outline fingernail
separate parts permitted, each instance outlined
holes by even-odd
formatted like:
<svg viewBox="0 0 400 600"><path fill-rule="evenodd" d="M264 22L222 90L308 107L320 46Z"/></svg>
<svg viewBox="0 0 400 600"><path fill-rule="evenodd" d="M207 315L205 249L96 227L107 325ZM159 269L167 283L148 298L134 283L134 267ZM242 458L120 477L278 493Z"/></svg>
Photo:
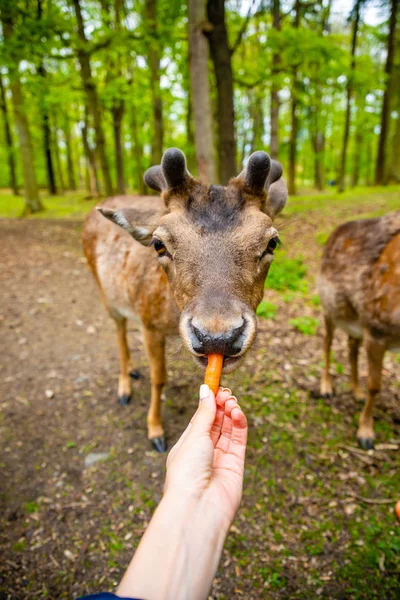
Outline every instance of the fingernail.
<svg viewBox="0 0 400 600"><path fill-rule="evenodd" d="M230 389L228 388L222 388L222 391L225 392L229 392L230 395L232 393Z"/></svg>
<svg viewBox="0 0 400 600"><path fill-rule="evenodd" d="M228 400L228 401L233 400L237 403L237 398L234 396L230 396Z"/></svg>
<svg viewBox="0 0 400 600"><path fill-rule="evenodd" d="M200 402L208 397L210 393L210 389L208 385L206 384L202 384L200 387L200 395L199 393L200 398Z"/></svg>

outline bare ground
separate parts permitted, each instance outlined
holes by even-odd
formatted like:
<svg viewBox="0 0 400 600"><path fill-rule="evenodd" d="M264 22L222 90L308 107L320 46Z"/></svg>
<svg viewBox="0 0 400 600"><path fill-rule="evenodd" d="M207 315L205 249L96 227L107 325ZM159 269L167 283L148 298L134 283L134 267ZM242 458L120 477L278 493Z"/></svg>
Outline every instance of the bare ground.
<svg viewBox="0 0 400 600"><path fill-rule="evenodd" d="M0 327L1 335L1 403L0 430L2 453L0 467L1 513L0 552L0 599L53 598L74 598L86 592L114 589L160 498L164 476L165 457L151 452L146 437L146 413L149 394L149 376L138 323L130 323L130 344L143 378L134 383L134 400L128 408L118 406L116 395L118 366L113 324L104 310L81 253L79 223L68 221L0 221L1 289ZM319 318L319 308L300 295L286 302L277 292L268 292L267 297L279 307L275 319L262 320L256 347L237 372L226 378L248 415L251 429L243 504L229 536L211 598L398 598L400 594L400 529L392 509L399 496L400 399L400 364L392 354L385 361L384 391L376 413L377 451L366 453L358 451L354 438L360 406L349 394L345 336L339 335L335 343L336 397L328 404L317 397L320 362L320 335L307 337L290 326L289 319L302 313ZM178 339L169 344L169 380L164 407L164 420L170 445L178 438L195 409L200 374ZM85 459L100 451L108 457L91 466L85 466ZM365 380L365 363L360 370Z"/></svg>

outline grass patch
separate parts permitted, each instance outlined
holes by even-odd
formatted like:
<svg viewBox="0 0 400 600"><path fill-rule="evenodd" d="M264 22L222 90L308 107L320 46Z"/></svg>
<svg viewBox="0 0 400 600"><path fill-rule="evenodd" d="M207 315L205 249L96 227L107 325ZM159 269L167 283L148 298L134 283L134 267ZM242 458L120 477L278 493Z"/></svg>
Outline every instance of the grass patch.
<svg viewBox="0 0 400 600"><path fill-rule="evenodd" d="M23 510L29 514L32 514L39 511L39 506L35 501L31 501L23 504Z"/></svg>
<svg viewBox="0 0 400 600"><path fill-rule="evenodd" d="M42 192L41 197L45 210L30 216L26 218L53 219L61 219L66 218L81 219L102 200L96 199L87 200L86 192L79 191L77 192L69 192L62 196L52 196L46 197ZM23 196L16 196L5 190L0 190L0 217L7 218L17 218L22 215L25 203Z"/></svg>
<svg viewBox="0 0 400 600"><path fill-rule="evenodd" d="M21 540L23 541L19 541L14 544L13 543L12 549L17 552L21 552L25 550L26 548L26 540Z"/></svg>
<svg viewBox="0 0 400 600"><path fill-rule="evenodd" d="M291 320L290 318L289 323L299 331L305 335L315 335L319 323L318 319L308 316L302 316Z"/></svg>
<svg viewBox="0 0 400 600"><path fill-rule="evenodd" d="M283 254L277 253L275 260L271 266L264 286L269 289L273 289L279 291L285 291L290 290L296 292L308 293L308 283L306 279L307 269L302 257L294 258L288 258Z"/></svg>
<svg viewBox="0 0 400 600"><path fill-rule="evenodd" d="M274 319L276 315L277 309L276 305L267 301L262 301L259 305L257 309L256 313L259 317L267 319Z"/></svg>

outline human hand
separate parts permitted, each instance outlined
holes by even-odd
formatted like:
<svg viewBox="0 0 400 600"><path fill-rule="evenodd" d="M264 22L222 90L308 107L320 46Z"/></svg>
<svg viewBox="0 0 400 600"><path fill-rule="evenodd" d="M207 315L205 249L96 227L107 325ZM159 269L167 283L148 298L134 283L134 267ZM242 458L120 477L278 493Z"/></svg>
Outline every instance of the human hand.
<svg viewBox="0 0 400 600"><path fill-rule="evenodd" d="M216 398L208 386L203 384L200 389L200 400L199 407L184 433L170 452L167 461L167 470L165 492L177 494L179 497L186 496L200 500L205 509L216 509L219 516L230 525L238 509L242 495L244 463L248 429L246 417L229 390L220 388Z"/></svg>

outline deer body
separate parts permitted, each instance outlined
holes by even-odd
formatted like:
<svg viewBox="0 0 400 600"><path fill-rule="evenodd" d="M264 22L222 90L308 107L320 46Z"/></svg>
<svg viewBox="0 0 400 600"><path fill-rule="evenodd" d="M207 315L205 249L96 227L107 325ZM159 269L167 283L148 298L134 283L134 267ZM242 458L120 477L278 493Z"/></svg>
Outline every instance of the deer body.
<svg viewBox="0 0 400 600"><path fill-rule="evenodd" d="M346 223L335 230L329 239L324 250L318 286L325 317L325 365L321 381L321 394L325 397L332 396L332 385L329 370L330 351L334 330L337 326L349 335L349 353L351 372L352 391L355 398L360 399L363 395L358 384L358 359L359 347L364 339L367 354L368 368L368 390L366 404L361 414L357 436L361 446L366 449L373 447L373 408L381 387L381 374L384 355L387 350L395 350L400 348L400 210L380 218L363 220Z"/></svg>
<svg viewBox="0 0 400 600"><path fill-rule="evenodd" d="M131 361L126 336L126 320L140 317L145 347L150 364L151 400L148 416L148 435L155 449L163 452L166 448L160 405L162 389L166 382L165 341L167 335L180 333L187 347L202 367L206 367L208 354L216 352L224 355L224 370L229 371L237 364L253 342L256 330L255 310L263 295L264 282L278 238L271 221L285 204L287 195L285 183L280 179L282 168L261 151L253 154L246 169L226 187L202 185L187 172L183 154L178 149L170 149L164 154L162 165L149 169L145 176L146 184L161 192L161 197L116 197L108 200L87 216L83 231L83 244L88 263L98 283L105 306L116 323L120 362L118 396L121 404L128 404L131 396L130 374L134 377L138 375Z"/></svg>

